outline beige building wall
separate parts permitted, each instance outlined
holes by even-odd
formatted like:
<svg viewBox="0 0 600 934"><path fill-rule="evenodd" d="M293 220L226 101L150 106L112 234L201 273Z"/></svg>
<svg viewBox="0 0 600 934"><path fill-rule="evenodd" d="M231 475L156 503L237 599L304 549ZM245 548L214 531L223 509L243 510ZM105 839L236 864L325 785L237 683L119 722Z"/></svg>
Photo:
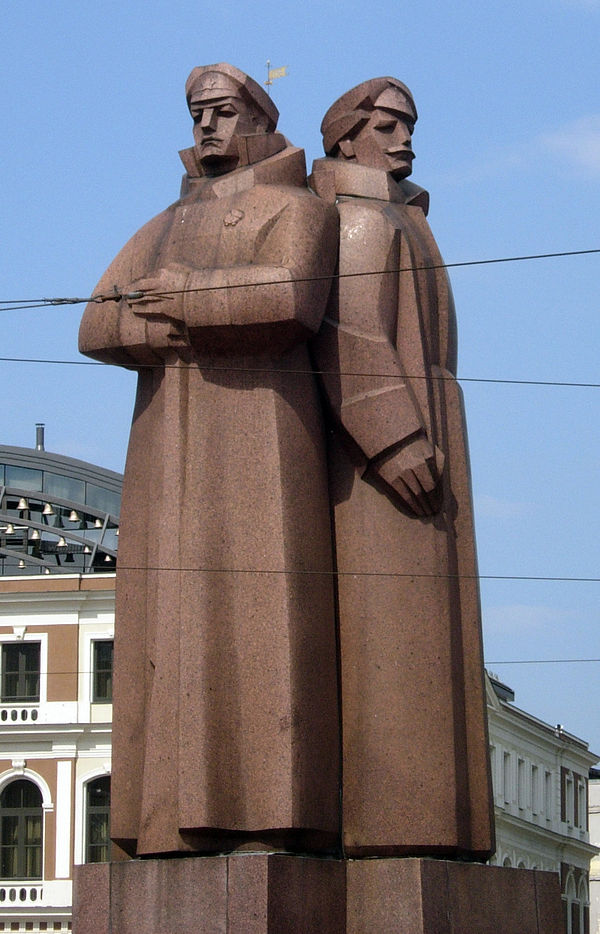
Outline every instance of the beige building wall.
<svg viewBox="0 0 600 934"><path fill-rule="evenodd" d="M90 780L110 774L110 728L112 704L92 702L92 664L94 639L112 639L114 628L114 575L87 577L76 575L55 577L45 576L24 578L0 578L0 645L21 640L40 642L40 702L9 704L0 702L0 791L17 778L35 783L41 792L43 805L43 878L39 880L0 880L0 931L70 931L73 864L85 861L86 787Z"/></svg>

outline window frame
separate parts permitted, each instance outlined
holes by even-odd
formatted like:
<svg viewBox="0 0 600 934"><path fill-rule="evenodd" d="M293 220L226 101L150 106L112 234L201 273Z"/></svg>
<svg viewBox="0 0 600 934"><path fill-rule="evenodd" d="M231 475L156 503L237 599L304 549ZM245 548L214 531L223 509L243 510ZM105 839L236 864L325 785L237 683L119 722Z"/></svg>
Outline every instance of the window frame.
<svg viewBox="0 0 600 934"><path fill-rule="evenodd" d="M39 701L6 701L0 700L0 708L21 707L36 707L47 703L48 648L48 632L27 632L27 627L14 625L12 633L0 633L0 683L1 681L2 655L2 648L6 643L33 642L40 643L40 662Z"/></svg>
<svg viewBox="0 0 600 934"><path fill-rule="evenodd" d="M546 822L551 823L554 816L553 812L554 804L553 798L554 790L553 788L554 780L553 772L545 767L544 772L543 805Z"/></svg>
<svg viewBox="0 0 600 934"><path fill-rule="evenodd" d="M112 693L114 662L114 638L107 638L103 637L99 638L91 637L91 703L96 704L112 704ZM110 644L112 649L111 654L111 662L110 669L107 667L99 667L97 653L97 648L102 645L107 645ZM110 685L109 689L105 692L98 690L99 683L97 679L101 676L107 677L108 684Z"/></svg>
<svg viewBox="0 0 600 934"><path fill-rule="evenodd" d="M110 838L110 806L111 774L95 775L85 782L83 790L84 794L84 812L85 816L84 831L84 863L101 863L110 861L112 842ZM92 823L91 818L95 816L106 816L106 842L95 843L91 841L92 833ZM108 783L108 804L96 805L90 804L90 792L93 785ZM101 847L107 847L107 859L95 859L91 858L92 849Z"/></svg>
<svg viewBox="0 0 600 934"><path fill-rule="evenodd" d="M503 753L502 767L503 771L503 787L504 805L510 805L514 799L512 755L509 750L504 750Z"/></svg>
<svg viewBox="0 0 600 934"><path fill-rule="evenodd" d="M10 705L39 704L41 693L41 641L33 641L17 640L12 642L4 642L0 647L0 703ZM10 695L7 690L7 680L16 678L16 692ZM8 656L10 652L16 654L16 667L14 664L8 671ZM34 680L35 691L28 690L30 679ZM26 667L30 661L37 662L31 667ZM37 648L37 654L33 650Z"/></svg>
<svg viewBox="0 0 600 934"><path fill-rule="evenodd" d="M28 777L16 775L0 789L0 880L5 881L39 881L43 879L44 836L44 806L43 793L37 784ZM39 804L35 806L6 807L2 804L2 800L10 788L17 783L30 785L39 798ZM4 844L4 837L5 819L17 817L17 844ZM5 876L2 872L4 858L6 850L16 850L17 873ZM38 841L33 844L27 844L27 822L32 818L39 820L39 830ZM35 860L39 867L39 873L27 873L28 850L35 851Z"/></svg>
<svg viewBox="0 0 600 934"><path fill-rule="evenodd" d="M531 808L533 816L538 816L540 809L540 777L539 768L536 763L531 763Z"/></svg>

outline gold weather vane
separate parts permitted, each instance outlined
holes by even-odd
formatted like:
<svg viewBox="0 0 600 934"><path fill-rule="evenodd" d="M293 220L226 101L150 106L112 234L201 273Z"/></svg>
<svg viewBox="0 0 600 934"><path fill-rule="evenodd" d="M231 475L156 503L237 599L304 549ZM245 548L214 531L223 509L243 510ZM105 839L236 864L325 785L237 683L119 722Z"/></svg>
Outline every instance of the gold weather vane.
<svg viewBox="0 0 600 934"><path fill-rule="evenodd" d="M272 69L270 60L267 60L266 64L267 70L267 79L264 84L267 88L270 97L270 89L274 79L283 78L281 77L287 76L287 70L288 66L283 66L278 68Z"/></svg>

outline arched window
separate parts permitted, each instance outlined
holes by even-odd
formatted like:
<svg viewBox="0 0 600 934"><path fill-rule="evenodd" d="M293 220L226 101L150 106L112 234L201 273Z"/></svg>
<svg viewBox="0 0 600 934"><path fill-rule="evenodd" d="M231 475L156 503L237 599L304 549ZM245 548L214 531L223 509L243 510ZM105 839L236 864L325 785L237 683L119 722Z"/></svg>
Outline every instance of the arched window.
<svg viewBox="0 0 600 934"><path fill-rule="evenodd" d="M38 787L31 781L20 779L8 784L0 795L0 876L4 879L42 879L42 795Z"/></svg>
<svg viewBox="0 0 600 934"><path fill-rule="evenodd" d="M582 876L579 882L578 889L578 896L580 912L579 924L581 933L589 931L589 896L588 889L585 878Z"/></svg>
<svg viewBox="0 0 600 934"><path fill-rule="evenodd" d="M110 860L111 843L110 838L110 776L102 776L88 782L86 788L86 862L106 862Z"/></svg>
<svg viewBox="0 0 600 934"><path fill-rule="evenodd" d="M580 930L579 919L580 914L575 883L572 871L568 874L563 897L563 903L565 911L565 928L568 934L583 934Z"/></svg>

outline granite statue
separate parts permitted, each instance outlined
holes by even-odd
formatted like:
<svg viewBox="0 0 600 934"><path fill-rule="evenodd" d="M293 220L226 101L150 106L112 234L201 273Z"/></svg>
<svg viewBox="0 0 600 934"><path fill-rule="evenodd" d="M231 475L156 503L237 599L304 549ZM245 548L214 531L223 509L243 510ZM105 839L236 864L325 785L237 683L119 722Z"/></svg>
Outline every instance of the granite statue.
<svg viewBox="0 0 600 934"><path fill-rule="evenodd" d="M480 865L494 848L475 547L465 422L456 372L456 326L448 277L426 219L429 195L410 181L416 108L409 88L390 76L367 81L338 98L322 120L325 154L307 180L303 153L276 132L277 109L259 85L229 64L194 68L185 87L194 125L194 146L180 153L186 170L179 199L139 230L111 264L84 313L79 344L86 355L138 371L138 386L124 482L117 570L112 835L122 850L110 863L75 866L73 923L76 934L235 934L359 934L402 930L408 934L559 934L564 922L557 874Z"/></svg>
<svg viewBox="0 0 600 934"><path fill-rule="evenodd" d="M328 450L337 578L342 726L342 851L349 856L431 855L484 860L493 850L493 827L483 675L480 614L467 447L461 392L456 380L456 327L450 284L427 220L428 193L408 181L414 156L411 139L418 114L410 90L397 79L385 77L368 80L341 96L328 110L321 125L326 157L315 162L309 184L324 201L337 207L340 219L339 278L331 293L325 320L311 347L326 401L330 425Z"/></svg>
<svg viewBox="0 0 600 934"><path fill-rule="evenodd" d="M321 326L337 255L337 211L307 188L304 154L276 131L278 109L259 85L230 64L195 67L185 85L195 144L180 154L186 171L179 199L135 233L106 271L85 311L80 330L80 350L96 359L138 370L139 377L124 482L117 582L111 836L129 856L221 852L243 847L332 852L339 840L339 744L333 566L322 411L307 344Z"/></svg>
<svg viewBox="0 0 600 934"><path fill-rule="evenodd" d="M179 199L138 231L108 268L83 316L79 347L91 357L138 370L138 387L125 474L117 582L112 837L129 856L225 852L246 847L359 856L431 855L483 859L493 849L477 578L464 417L456 373L456 334L450 286L427 221L428 195L409 181L416 108L408 88L394 78L371 79L339 98L322 121L326 158L315 163L308 188L303 154L276 131L278 110L259 85L229 64L195 67L185 85L195 144L180 154L186 170Z"/></svg>

